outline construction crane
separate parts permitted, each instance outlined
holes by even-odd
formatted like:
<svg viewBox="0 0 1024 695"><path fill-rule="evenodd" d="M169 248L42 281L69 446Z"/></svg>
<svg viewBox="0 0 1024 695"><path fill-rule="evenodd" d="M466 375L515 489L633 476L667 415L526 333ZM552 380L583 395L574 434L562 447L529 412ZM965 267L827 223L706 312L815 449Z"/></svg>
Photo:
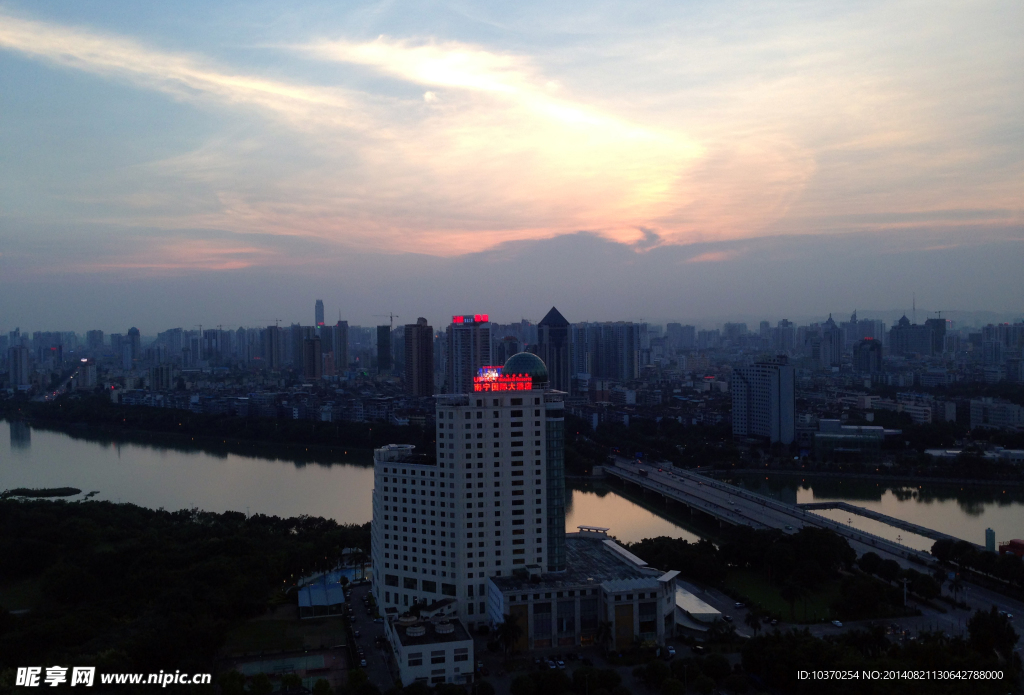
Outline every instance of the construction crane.
<svg viewBox="0 0 1024 695"><path fill-rule="evenodd" d="M394 318L400 318L400 316L392 313L386 314L376 314L372 316L379 317L389 317L391 331L393 331L394 325Z"/></svg>

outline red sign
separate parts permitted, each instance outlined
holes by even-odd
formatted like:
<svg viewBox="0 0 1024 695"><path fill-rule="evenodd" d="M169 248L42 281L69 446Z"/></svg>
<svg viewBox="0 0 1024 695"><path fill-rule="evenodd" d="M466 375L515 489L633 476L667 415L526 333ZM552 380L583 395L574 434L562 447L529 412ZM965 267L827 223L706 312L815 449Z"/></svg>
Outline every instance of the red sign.
<svg viewBox="0 0 1024 695"><path fill-rule="evenodd" d="M455 324L464 324L485 323L489 321L489 314L474 314L476 315L453 316L451 321Z"/></svg>
<svg viewBox="0 0 1024 695"><path fill-rule="evenodd" d="M532 376L525 374L519 374L517 375L508 375L480 376L474 377L474 391L478 392L511 391L527 391L533 389Z"/></svg>

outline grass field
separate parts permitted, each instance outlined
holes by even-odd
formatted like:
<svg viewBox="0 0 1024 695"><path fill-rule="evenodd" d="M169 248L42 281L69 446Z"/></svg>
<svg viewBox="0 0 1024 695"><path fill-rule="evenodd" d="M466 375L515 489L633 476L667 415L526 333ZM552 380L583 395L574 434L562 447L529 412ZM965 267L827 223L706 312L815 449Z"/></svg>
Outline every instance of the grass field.
<svg viewBox="0 0 1024 695"><path fill-rule="evenodd" d="M747 570L731 570L725 581L727 587L746 596L751 602L759 604L766 610L780 616L783 620L804 623L819 622L824 619L831 620L835 618L830 607L839 597L840 585L838 580L828 582L819 590L796 602L792 613L788 602L784 600L779 592L780 587L768 584L767 580L757 573Z"/></svg>
<svg viewBox="0 0 1024 695"><path fill-rule="evenodd" d="M261 652L269 652L328 647L346 642L343 619L339 618L326 618L306 620L300 620L296 617L280 618L279 614L271 618L263 618L249 621L230 632L227 637L223 653L230 655ZM295 611L294 606L287 606L288 611Z"/></svg>

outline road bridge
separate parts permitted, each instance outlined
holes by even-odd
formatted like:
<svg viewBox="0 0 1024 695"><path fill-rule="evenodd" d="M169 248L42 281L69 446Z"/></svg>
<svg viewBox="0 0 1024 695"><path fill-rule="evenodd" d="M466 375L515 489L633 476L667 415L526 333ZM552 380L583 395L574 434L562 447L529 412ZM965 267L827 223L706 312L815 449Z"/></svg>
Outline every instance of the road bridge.
<svg viewBox="0 0 1024 695"><path fill-rule="evenodd" d="M894 527L934 540L950 540L954 542L960 542L964 540L954 536L893 517L878 512L841 501L805 503L796 505L801 509L808 510L818 510L837 509L881 522ZM985 550L984 546L971 543L978 550Z"/></svg>
<svg viewBox="0 0 1024 695"><path fill-rule="evenodd" d="M745 526L755 529L778 529L792 534L805 527L827 528L846 538L860 554L871 551L913 560L919 564L930 565L936 562L932 556L873 534L862 531L813 513L800 506L788 504L700 474L667 465L660 468L655 464L638 464L628 459L616 458L614 466L604 467L605 475L642 488L645 492L657 494L669 501L685 506L692 512L702 513L715 519L722 525Z"/></svg>

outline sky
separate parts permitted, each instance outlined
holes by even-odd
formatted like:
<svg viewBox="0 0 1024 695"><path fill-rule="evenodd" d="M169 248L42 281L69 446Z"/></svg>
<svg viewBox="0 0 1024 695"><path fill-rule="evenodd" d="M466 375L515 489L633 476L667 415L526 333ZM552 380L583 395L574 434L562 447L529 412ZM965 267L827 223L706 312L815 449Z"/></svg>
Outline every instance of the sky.
<svg viewBox="0 0 1024 695"><path fill-rule="evenodd" d="M0 329L122 330L133 324L149 334L171 326L311 323L314 299L324 298L328 315L371 326L385 313L442 324L454 313L488 313L498 321L539 320L553 304L570 320L704 321L846 314L855 309L910 310L972 311L1024 316L1024 6L1018 0L961 2L422 2L21 2L0 0Z"/></svg>

